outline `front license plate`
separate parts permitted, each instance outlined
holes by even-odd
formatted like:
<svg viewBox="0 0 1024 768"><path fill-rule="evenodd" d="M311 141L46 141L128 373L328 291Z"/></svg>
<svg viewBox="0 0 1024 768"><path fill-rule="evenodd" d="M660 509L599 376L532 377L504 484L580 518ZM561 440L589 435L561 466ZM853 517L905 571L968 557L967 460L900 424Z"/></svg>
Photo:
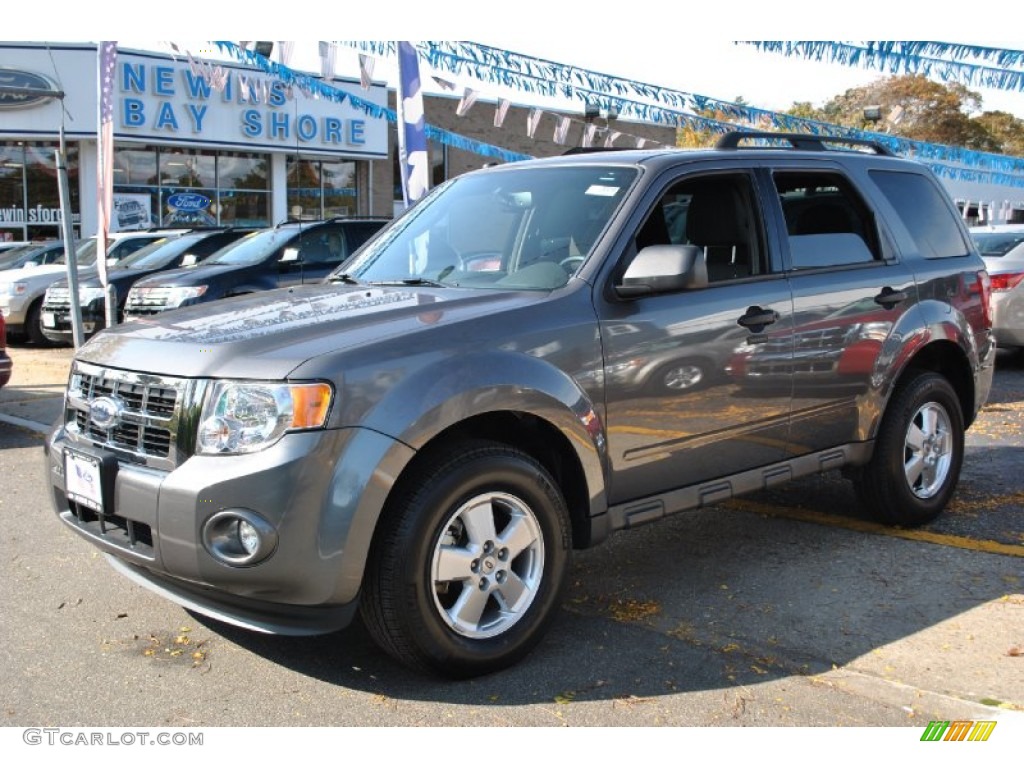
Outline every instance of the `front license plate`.
<svg viewBox="0 0 1024 768"><path fill-rule="evenodd" d="M52 328L56 326L56 317L54 313L50 312L44 312L41 316L43 326Z"/></svg>
<svg viewBox="0 0 1024 768"><path fill-rule="evenodd" d="M68 451L65 455L65 471L66 493L69 499L99 512L103 512L103 501L101 467L99 459Z"/></svg>

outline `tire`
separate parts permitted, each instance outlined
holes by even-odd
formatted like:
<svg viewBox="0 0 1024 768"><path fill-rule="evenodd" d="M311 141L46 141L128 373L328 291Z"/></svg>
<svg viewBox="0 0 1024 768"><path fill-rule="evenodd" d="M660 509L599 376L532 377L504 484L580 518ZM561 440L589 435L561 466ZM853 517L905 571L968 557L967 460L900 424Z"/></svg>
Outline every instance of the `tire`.
<svg viewBox="0 0 1024 768"><path fill-rule="evenodd" d="M25 325L25 336L30 343L36 346L52 346L51 342L45 335L42 329L41 320L41 311L42 299L32 304L26 314Z"/></svg>
<svg viewBox="0 0 1024 768"><path fill-rule="evenodd" d="M549 473L532 457L512 447L475 440L438 455L416 471L381 518L369 559L360 606L363 621L376 643L397 660L414 669L455 679L495 672L520 660L540 641L560 602L571 556L570 524L565 502Z"/></svg>
<svg viewBox="0 0 1024 768"><path fill-rule="evenodd" d="M954 493L963 461L964 449L964 423L959 399L946 378L931 372L919 374L897 389L883 417L872 459L861 471L857 484L857 492L870 513L881 522L907 527L915 527L931 521L941 513Z"/></svg>

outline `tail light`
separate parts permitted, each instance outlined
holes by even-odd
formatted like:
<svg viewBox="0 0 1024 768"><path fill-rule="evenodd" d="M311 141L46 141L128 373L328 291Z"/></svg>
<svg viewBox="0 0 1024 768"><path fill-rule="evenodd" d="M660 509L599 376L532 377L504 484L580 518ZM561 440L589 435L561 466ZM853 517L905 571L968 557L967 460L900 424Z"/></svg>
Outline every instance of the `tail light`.
<svg viewBox="0 0 1024 768"><path fill-rule="evenodd" d="M986 328L993 328L991 304L991 298L992 288L991 279L987 271L983 270L977 273L984 324Z"/></svg>
<svg viewBox="0 0 1024 768"><path fill-rule="evenodd" d="M991 289L992 292L998 292L1011 290L1024 281L1024 272L1009 273L1003 273L989 276Z"/></svg>

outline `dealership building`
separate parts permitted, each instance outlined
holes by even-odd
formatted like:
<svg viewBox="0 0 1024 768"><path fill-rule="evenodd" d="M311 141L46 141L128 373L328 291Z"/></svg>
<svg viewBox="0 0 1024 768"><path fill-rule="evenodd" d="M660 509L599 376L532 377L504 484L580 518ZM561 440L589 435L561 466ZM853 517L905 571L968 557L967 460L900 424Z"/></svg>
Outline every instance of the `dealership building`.
<svg viewBox="0 0 1024 768"><path fill-rule="evenodd" d="M112 76L113 194L112 231L174 225L268 226L290 219L311 220L348 215L392 215L402 208L394 124L380 113L394 103L394 92L378 81L364 88L357 79L335 78L328 85L349 96L339 102L284 83L260 70L207 58L120 49ZM61 220L55 156L62 131L65 140L72 217L76 238L97 232L97 137L99 97L96 44L0 43L0 84L23 90L0 93L0 240L60 238ZM495 120L496 104L483 99L457 116L458 98L427 95L424 100L425 122L465 141L430 142L432 185L496 160L480 147L526 156L552 156L589 138L616 137L616 146L674 145L675 127L545 111L541 117L530 105L511 105L502 120ZM949 183L953 197L978 202L1024 198L1021 189L977 189ZM24 91L63 92L63 99ZM1011 207L1024 209L1015 199Z"/></svg>

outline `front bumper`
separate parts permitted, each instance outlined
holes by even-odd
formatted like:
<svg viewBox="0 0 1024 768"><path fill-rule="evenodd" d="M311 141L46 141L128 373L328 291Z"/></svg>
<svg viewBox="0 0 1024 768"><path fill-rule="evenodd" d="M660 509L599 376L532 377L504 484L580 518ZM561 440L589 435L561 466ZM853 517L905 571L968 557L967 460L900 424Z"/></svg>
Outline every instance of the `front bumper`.
<svg viewBox="0 0 1024 768"><path fill-rule="evenodd" d="M52 501L59 519L105 553L123 574L179 604L222 621L260 631L292 635L329 632L348 624L354 613L373 530L396 471L411 457L412 450L381 434L360 428L292 433L264 452L242 456L192 456L170 471L137 464L90 443L61 426L48 437L45 454ZM268 557L255 565L235 566L215 558L203 544L203 526L210 517L224 509L243 509L257 514L277 531L277 547ZM65 452L104 459L103 474L109 486L102 514L68 498L65 476Z"/></svg>
<svg viewBox="0 0 1024 768"><path fill-rule="evenodd" d="M50 341L65 342L71 342L73 337L73 330L71 318L71 308L66 305L54 306L43 303L40 314L40 325L44 336ZM105 309L101 303L97 309L91 305L81 308L83 335L88 337L106 328L105 317Z"/></svg>

